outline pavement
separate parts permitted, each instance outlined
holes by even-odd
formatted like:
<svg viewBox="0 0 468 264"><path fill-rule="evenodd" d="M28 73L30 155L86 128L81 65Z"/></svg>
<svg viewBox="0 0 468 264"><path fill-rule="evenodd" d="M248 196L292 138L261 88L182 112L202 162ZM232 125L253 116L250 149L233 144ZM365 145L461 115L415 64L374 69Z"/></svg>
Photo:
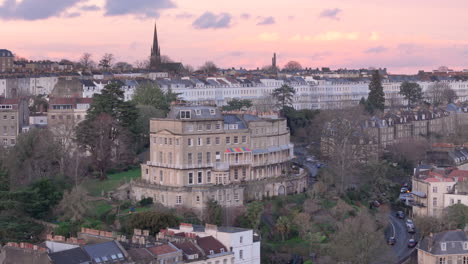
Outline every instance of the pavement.
<svg viewBox="0 0 468 264"><path fill-rule="evenodd" d="M419 237L416 226L416 233L412 234L408 233L406 228L405 219L400 219L395 216L395 212L391 212L389 216L389 221L391 228L389 236L394 236L396 239L396 243L392 246L396 256L400 262L407 259L416 248L417 247L411 248L407 247L408 240L412 238L416 239L417 242Z"/></svg>

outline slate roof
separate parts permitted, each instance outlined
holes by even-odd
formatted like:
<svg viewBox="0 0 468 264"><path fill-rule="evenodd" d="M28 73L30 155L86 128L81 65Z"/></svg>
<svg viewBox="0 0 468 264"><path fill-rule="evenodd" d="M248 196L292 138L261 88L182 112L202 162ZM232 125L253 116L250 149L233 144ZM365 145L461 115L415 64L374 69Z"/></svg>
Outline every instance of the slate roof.
<svg viewBox="0 0 468 264"><path fill-rule="evenodd" d="M427 237L419 244L419 249L429 252L434 255L464 254L468 254L468 239L464 231L460 230L449 230L451 231L446 231L435 234L431 237ZM445 243L445 250L442 250L442 243Z"/></svg>
<svg viewBox="0 0 468 264"><path fill-rule="evenodd" d="M75 264L90 263L91 260L84 250L79 247L78 247L76 248L75 248L58 252L49 254L49 256L54 264Z"/></svg>
<svg viewBox="0 0 468 264"><path fill-rule="evenodd" d="M127 252L130 256L132 260L137 262L138 263L139 261L150 260L154 258L152 254L145 248L133 248L127 251Z"/></svg>
<svg viewBox="0 0 468 264"><path fill-rule="evenodd" d="M247 126L243 120L236 115L231 114L227 114L223 116L224 120L224 124L236 124L238 125L238 129L247 129Z"/></svg>
<svg viewBox="0 0 468 264"><path fill-rule="evenodd" d="M94 82L90 80L81 80L81 82L84 86L89 87L94 87L96 86Z"/></svg>
<svg viewBox="0 0 468 264"><path fill-rule="evenodd" d="M124 259L124 254L114 240L107 242L96 244L83 246L83 250L90 256L93 261L97 263L106 262L106 261L111 263L113 262L117 262Z"/></svg>
<svg viewBox="0 0 468 264"><path fill-rule="evenodd" d="M193 255L198 254L200 258L201 255L202 257L202 253L192 242L188 241L184 241L186 242L176 243L174 243L174 246L181 250L182 250L185 255Z"/></svg>
<svg viewBox="0 0 468 264"><path fill-rule="evenodd" d="M210 119L221 120L222 116L220 112L216 107L202 106L177 106L172 108L168 115L169 120L170 119L180 119L180 111L185 110L190 110L191 112L191 118L188 120L205 119ZM214 114L211 114L210 110L214 110ZM200 114L201 115L196 115L198 109Z"/></svg>
<svg viewBox="0 0 468 264"><path fill-rule="evenodd" d="M0 57L14 57L12 52L6 49L0 49Z"/></svg>
<svg viewBox="0 0 468 264"><path fill-rule="evenodd" d="M211 255L209 251L213 251L213 254L218 254L220 253L227 252L227 248L218 240L211 236L206 236L208 237L198 238L196 239L199 246L206 253L204 254ZM223 249L223 251L220 250Z"/></svg>

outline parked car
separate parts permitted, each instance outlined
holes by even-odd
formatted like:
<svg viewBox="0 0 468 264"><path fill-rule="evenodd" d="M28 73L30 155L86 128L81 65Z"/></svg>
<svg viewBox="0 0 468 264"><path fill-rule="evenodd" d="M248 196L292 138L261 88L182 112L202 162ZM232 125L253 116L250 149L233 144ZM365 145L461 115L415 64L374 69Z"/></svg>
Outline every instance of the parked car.
<svg viewBox="0 0 468 264"><path fill-rule="evenodd" d="M410 219L406 219L406 225L408 226L409 225L414 226L414 222Z"/></svg>
<svg viewBox="0 0 468 264"><path fill-rule="evenodd" d="M310 157L306 158L307 163L308 162L312 162L316 160L315 159L311 157Z"/></svg>
<svg viewBox="0 0 468 264"><path fill-rule="evenodd" d="M389 237L387 241L387 244L391 245L395 245L396 241L396 238L394 237Z"/></svg>
<svg viewBox="0 0 468 264"><path fill-rule="evenodd" d="M400 191L400 193L407 193L408 192L408 188L406 187L402 187Z"/></svg>
<svg viewBox="0 0 468 264"><path fill-rule="evenodd" d="M371 202L371 205L374 207L379 207L380 205L380 203L376 200L375 200Z"/></svg>
<svg viewBox="0 0 468 264"><path fill-rule="evenodd" d="M415 227L413 226L408 226L407 229L408 233L413 234L415 233Z"/></svg>
<svg viewBox="0 0 468 264"><path fill-rule="evenodd" d="M396 216L400 219L404 219L405 217L405 213L402 211L397 211Z"/></svg>
<svg viewBox="0 0 468 264"><path fill-rule="evenodd" d="M408 244L408 248L412 248L416 246L417 242L415 239L409 239Z"/></svg>

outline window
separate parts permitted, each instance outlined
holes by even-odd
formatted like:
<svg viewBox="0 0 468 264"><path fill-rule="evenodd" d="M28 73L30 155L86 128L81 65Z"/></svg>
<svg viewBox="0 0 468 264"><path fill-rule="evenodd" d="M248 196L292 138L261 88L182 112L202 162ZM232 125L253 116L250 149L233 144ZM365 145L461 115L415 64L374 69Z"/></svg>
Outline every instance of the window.
<svg viewBox="0 0 468 264"><path fill-rule="evenodd" d="M215 109L210 109L210 113L211 115L215 115Z"/></svg>
<svg viewBox="0 0 468 264"><path fill-rule="evenodd" d="M200 197L198 196L196 196L196 202L199 203L200 201Z"/></svg>
<svg viewBox="0 0 468 264"><path fill-rule="evenodd" d="M211 171L207 171L207 178L206 176L207 180L206 179L207 183L211 183Z"/></svg>
<svg viewBox="0 0 468 264"><path fill-rule="evenodd" d="M192 139L190 138L188 138L187 141L188 146L192 146L193 144Z"/></svg>
<svg viewBox="0 0 468 264"><path fill-rule="evenodd" d="M239 201L239 194L236 192L234 192L234 199L235 201Z"/></svg>
<svg viewBox="0 0 468 264"><path fill-rule="evenodd" d="M178 145L179 145L179 139L175 139L175 144Z"/></svg>
<svg viewBox="0 0 468 264"><path fill-rule="evenodd" d="M450 200L450 204L453 205L454 203L454 199L452 197Z"/></svg>
<svg viewBox="0 0 468 264"><path fill-rule="evenodd" d="M459 198L457 201L458 204L461 204L461 200Z"/></svg>
<svg viewBox="0 0 468 264"><path fill-rule="evenodd" d="M242 143L246 143L247 141L246 140L246 136L242 136Z"/></svg>
<svg viewBox="0 0 468 264"><path fill-rule="evenodd" d="M242 245L243 241L243 236L240 236L240 242Z"/></svg>
<svg viewBox="0 0 468 264"><path fill-rule="evenodd" d="M214 253L213 249L212 251L211 249L209 252L210 255L213 255Z"/></svg>
<svg viewBox="0 0 468 264"><path fill-rule="evenodd" d="M173 162L173 157L172 152L169 152L168 154L168 158L169 162L167 163L172 164Z"/></svg>
<svg viewBox="0 0 468 264"><path fill-rule="evenodd" d="M468 264L468 257L466 256L464 256L463 259L463 264Z"/></svg>
<svg viewBox="0 0 468 264"><path fill-rule="evenodd" d="M238 169L236 169L238 168L234 169L234 179L237 180L238 180L238 175L239 177L238 173Z"/></svg>
<svg viewBox="0 0 468 264"><path fill-rule="evenodd" d="M433 186L433 193L437 193L437 186Z"/></svg>
<svg viewBox="0 0 468 264"><path fill-rule="evenodd" d="M3 118L5 121L7 119L7 115L4 115Z"/></svg>
<svg viewBox="0 0 468 264"><path fill-rule="evenodd" d="M206 138L206 143L207 145L211 145L211 138L209 137Z"/></svg>
<svg viewBox="0 0 468 264"><path fill-rule="evenodd" d="M217 130L220 130L221 128L221 124L219 123L217 123L215 127L216 127Z"/></svg>
<svg viewBox="0 0 468 264"><path fill-rule="evenodd" d="M193 184L193 172L189 172L188 175L188 182L189 184Z"/></svg>
<svg viewBox="0 0 468 264"><path fill-rule="evenodd" d="M164 171L160 170L160 182L163 182L163 172Z"/></svg>
<svg viewBox="0 0 468 264"><path fill-rule="evenodd" d="M188 153L187 160L188 164L192 164L193 163L192 154L193 153Z"/></svg>
<svg viewBox="0 0 468 264"><path fill-rule="evenodd" d="M202 154L203 153L199 152L197 154L197 161L198 165L201 165L202 163Z"/></svg>
<svg viewBox="0 0 468 264"><path fill-rule="evenodd" d="M203 181L202 182L203 172L199 171L198 174L198 178L197 176L198 182L200 185Z"/></svg>
<svg viewBox="0 0 468 264"><path fill-rule="evenodd" d="M220 144L220 137L216 137L215 140L215 144L218 145Z"/></svg>
<svg viewBox="0 0 468 264"><path fill-rule="evenodd" d="M441 249L442 251L446 251L446 243L441 243Z"/></svg>
<svg viewBox="0 0 468 264"><path fill-rule="evenodd" d="M201 115L201 109L196 109L196 115Z"/></svg>
<svg viewBox="0 0 468 264"><path fill-rule="evenodd" d="M211 152L206 152L206 161L207 163L211 163Z"/></svg>
<svg viewBox="0 0 468 264"><path fill-rule="evenodd" d="M169 145L172 145L172 138L169 138Z"/></svg>
<svg viewBox="0 0 468 264"><path fill-rule="evenodd" d="M225 141L226 139L226 144L230 144L230 137L226 137L226 138Z"/></svg>
<svg viewBox="0 0 468 264"><path fill-rule="evenodd" d="M200 138L197 138L197 144L198 146L202 146L202 138L198 137Z"/></svg>
<svg viewBox="0 0 468 264"><path fill-rule="evenodd" d="M198 124L198 129L196 130L201 131L203 130L203 124Z"/></svg>
<svg viewBox="0 0 468 264"><path fill-rule="evenodd" d="M180 118L183 119L189 119L191 118L191 114L190 110L184 110L180 111Z"/></svg>
<svg viewBox="0 0 468 264"><path fill-rule="evenodd" d="M433 199L433 206L437 206L437 199L435 196Z"/></svg>
<svg viewBox="0 0 468 264"><path fill-rule="evenodd" d="M162 163L163 163L163 154L160 150L159 155L159 162Z"/></svg>
<svg viewBox="0 0 468 264"><path fill-rule="evenodd" d="M193 131L193 125L189 124L188 126L187 124L187 129L189 132Z"/></svg>
<svg viewBox="0 0 468 264"><path fill-rule="evenodd" d="M238 144L239 143L238 140L238 136L234 136L233 140L234 142L234 144Z"/></svg>
<svg viewBox="0 0 468 264"><path fill-rule="evenodd" d="M445 257L440 257L439 260L439 262L437 263L442 264L447 264L446 259Z"/></svg>
<svg viewBox="0 0 468 264"><path fill-rule="evenodd" d="M211 126L213 126L209 123L210 124L206 124L206 130L209 130L207 131L211 130Z"/></svg>
<svg viewBox="0 0 468 264"><path fill-rule="evenodd" d="M468 242L463 242L463 248L464 250L468 250Z"/></svg>
<svg viewBox="0 0 468 264"><path fill-rule="evenodd" d="M246 177L246 171L247 171L246 167L243 167L242 170L242 176L244 180Z"/></svg>
<svg viewBox="0 0 468 264"><path fill-rule="evenodd" d="M164 138L164 144L167 145L168 143L168 139L166 138Z"/></svg>
<svg viewBox="0 0 468 264"><path fill-rule="evenodd" d="M177 197L176 195L176 204L182 204L182 198L179 194Z"/></svg>
<svg viewBox="0 0 468 264"><path fill-rule="evenodd" d="M15 139L11 139L10 142L13 146L15 143Z"/></svg>
<svg viewBox="0 0 468 264"><path fill-rule="evenodd" d="M224 252L224 248L221 248L220 251L222 254Z"/></svg>
<svg viewBox="0 0 468 264"><path fill-rule="evenodd" d="M52 114L51 119L55 119L54 120L57 118L55 117L57 116L53 115Z"/></svg>
<svg viewBox="0 0 468 264"><path fill-rule="evenodd" d="M243 250L240 250L239 253L239 259L243 259Z"/></svg>
<svg viewBox="0 0 468 264"><path fill-rule="evenodd" d="M221 158L220 152L216 152L216 161L219 162L220 160L220 156Z"/></svg>

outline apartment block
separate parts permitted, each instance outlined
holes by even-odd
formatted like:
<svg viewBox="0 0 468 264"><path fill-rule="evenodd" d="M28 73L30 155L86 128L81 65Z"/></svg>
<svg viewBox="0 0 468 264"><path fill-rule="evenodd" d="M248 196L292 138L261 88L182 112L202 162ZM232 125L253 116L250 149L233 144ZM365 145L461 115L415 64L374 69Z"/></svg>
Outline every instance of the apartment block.
<svg viewBox="0 0 468 264"><path fill-rule="evenodd" d="M266 117L240 113L222 114L218 108L203 106L177 106L172 108L167 118L151 119L150 124L150 160L142 165L142 178L138 181L134 181L132 187L133 198L137 200L151 196L155 201L170 207L187 207L202 210L210 198L227 207L241 206L245 201L286 194L303 192L307 186L307 177L305 171L291 171L290 162L293 157L293 146L290 142L290 134L285 119L276 117Z"/></svg>
<svg viewBox="0 0 468 264"><path fill-rule="evenodd" d="M0 144L5 147L10 147L15 145L17 141L18 136L21 132L23 127L27 126L29 121L29 111L27 101L20 99L10 99L0 98Z"/></svg>

